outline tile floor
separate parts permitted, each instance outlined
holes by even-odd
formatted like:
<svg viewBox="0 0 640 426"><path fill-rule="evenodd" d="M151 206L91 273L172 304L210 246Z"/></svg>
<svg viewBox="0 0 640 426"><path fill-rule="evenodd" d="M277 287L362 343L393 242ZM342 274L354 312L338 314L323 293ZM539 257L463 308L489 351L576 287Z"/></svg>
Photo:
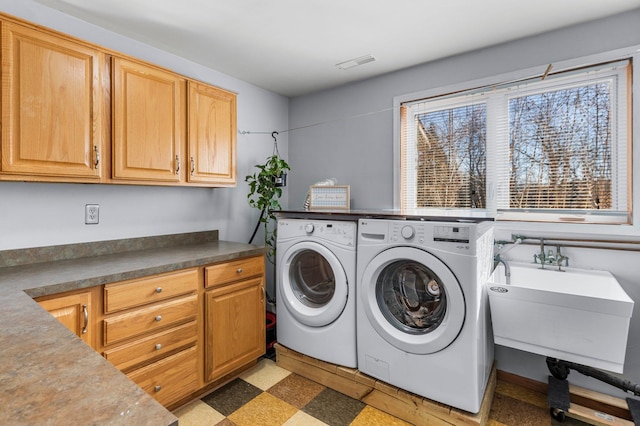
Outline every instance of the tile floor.
<svg viewBox="0 0 640 426"><path fill-rule="evenodd" d="M256 366L228 384L210 394L173 412L179 419L180 426L268 426L295 425L310 426L320 425L339 426L393 426L410 424L377 409L281 368L272 360L263 357ZM550 418L546 395L506 383L498 381L490 414L489 426L524 426L561 425L572 426L586 424L568 417L562 424Z"/></svg>

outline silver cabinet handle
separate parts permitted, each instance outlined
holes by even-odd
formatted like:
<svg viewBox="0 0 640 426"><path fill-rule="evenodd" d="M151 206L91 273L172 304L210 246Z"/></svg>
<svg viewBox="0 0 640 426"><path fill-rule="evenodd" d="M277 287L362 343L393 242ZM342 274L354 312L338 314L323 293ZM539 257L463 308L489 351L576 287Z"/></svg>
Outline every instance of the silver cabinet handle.
<svg viewBox="0 0 640 426"><path fill-rule="evenodd" d="M94 168L97 169L100 163L100 153L97 146L95 144L94 147Z"/></svg>
<svg viewBox="0 0 640 426"><path fill-rule="evenodd" d="M162 320L162 316L161 315L157 315L155 318L155 321L158 322Z"/></svg>
<svg viewBox="0 0 640 426"><path fill-rule="evenodd" d="M162 287L157 287L155 290L156 293L161 293L162 291Z"/></svg>
<svg viewBox="0 0 640 426"><path fill-rule="evenodd" d="M176 155L176 175L179 174L180 168L180 162L179 157L180 156Z"/></svg>
<svg viewBox="0 0 640 426"><path fill-rule="evenodd" d="M155 393L156 392L159 392L161 390L161 386L160 385L156 385L154 388Z"/></svg>
<svg viewBox="0 0 640 426"><path fill-rule="evenodd" d="M191 176L193 176L195 171L195 163L194 158L192 155L190 159L191 165L191 171L190 169Z"/></svg>
<svg viewBox="0 0 640 426"><path fill-rule="evenodd" d="M161 350L162 348L162 344L158 343L155 346L155 350Z"/></svg>
<svg viewBox="0 0 640 426"><path fill-rule="evenodd" d="M82 309L83 309L84 323L83 327L81 331L81 334L85 334L87 333L89 318L87 306L86 304L83 304Z"/></svg>
<svg viewBox="0 0 640 426"><path fill-rule="evenodd" d="M266 291L264 286L262 286L261 289L261 300L259 301L264 302L266 295Z"/></svg>
<svg viewBox="0 0 640 426"><path fill-rule="evenodd" d="M242 268L238 268L236 272L239 274L240 274L244 271L243 270Z"/></svg>

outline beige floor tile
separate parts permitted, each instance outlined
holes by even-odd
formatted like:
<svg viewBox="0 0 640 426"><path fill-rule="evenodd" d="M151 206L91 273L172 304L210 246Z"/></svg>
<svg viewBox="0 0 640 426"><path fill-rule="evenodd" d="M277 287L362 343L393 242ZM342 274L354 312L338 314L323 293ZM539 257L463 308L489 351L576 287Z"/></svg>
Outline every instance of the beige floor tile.
<svg viewBox="0 0 640 426"><path fill-rule="evenodd" d="M226 417L205 403L199 400L197 400L174 411L173 414L178 417L180 426L208 426L216 424L224 419Z"/></svg>
<svg viewBox="0 0 640 426"><path fill-rule="evenodd" d="M268 390L269 393L286 402L300 409L310 402L314 398L326 387L324 386L305 378L297 374L291 374L279 382Z"/></svg>
<svg viewBox="0 0 640 426"><path fill-rule="evenodd" d="M291 417L288 421L283 424L283 426L328 426L327 424L299 410L295 415Z"/></svg>
<svg viewBox="0 0 640 426"><path fill-rule="evenodd" d="M264 358L263 358L252 368L241 375L240 378L262 390L266 390L268 389L292 373L276 365L274 361Z"/></svg>
<svg viewBox="0 0 640 426"><path fill-rule="evenodd" d="M377 409L367 405L356 417L350 426L410 426L410 423L405 422L397 418Z"/></svg>
<svg viewBox="0 0 640 426"><path fill-rule="evenodd" d="M292 417L298 410L298 409L283 401L265 392L259 395L231 414L227 418L238 426L280 426Z"/></svg>

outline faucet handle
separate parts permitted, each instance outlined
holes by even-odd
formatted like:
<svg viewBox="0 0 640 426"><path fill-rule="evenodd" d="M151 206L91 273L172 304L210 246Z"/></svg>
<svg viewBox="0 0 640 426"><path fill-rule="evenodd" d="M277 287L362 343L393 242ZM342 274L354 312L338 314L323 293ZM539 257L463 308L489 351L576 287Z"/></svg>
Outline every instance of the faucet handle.
<svg viewBox="0 0 640 426"><path fill-rule="evenodd" d="M566 256L561 253L561 246L557 244L556 249L556 256L557 258L556 261L559 268L564 260L565 265L563 265L568 267L568 263L569 257Z"/></svg>

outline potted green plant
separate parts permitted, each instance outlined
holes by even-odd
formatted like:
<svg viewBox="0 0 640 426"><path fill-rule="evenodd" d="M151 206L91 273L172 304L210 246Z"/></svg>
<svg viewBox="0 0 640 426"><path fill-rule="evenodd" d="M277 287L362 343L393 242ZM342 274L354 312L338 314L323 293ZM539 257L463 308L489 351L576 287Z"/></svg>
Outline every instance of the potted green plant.
<svg viewBox="0 0 640 426"><path fill-rule="evenodd" d="M271 262L274 262L277 231L275 224L275 211L281 210L281 206L279 200L282 194L282 187L286 185L286 175L290 168L287 162L276 154L274 154L262 165L256 165L258 171L245 177L245 182L249 183L249 188L248 201L251 207L255 207L261 211L260 217L249 243L253 240L261 223L264 227L264 235L265 245L269 249L267 256Z"/></svg>

